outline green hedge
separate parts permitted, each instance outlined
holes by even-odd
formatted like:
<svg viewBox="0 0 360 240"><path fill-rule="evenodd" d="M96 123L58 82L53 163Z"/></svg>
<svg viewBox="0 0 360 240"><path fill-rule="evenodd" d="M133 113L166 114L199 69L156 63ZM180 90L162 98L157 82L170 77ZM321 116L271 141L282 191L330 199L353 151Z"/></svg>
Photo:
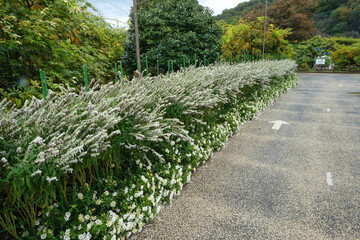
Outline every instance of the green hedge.
<svg viewBox="0 0 360 240"><path fill-rule="evenodd" d="M63 94L55 95L52 91L46 101L35 99L20 109L5 110L8 103L5 99L0 105L0 150L2 166L0 173L2 210L0 221L1 226L15 237L50 239L84 239L104 237L110 239L128 236L141 230L145 223L152 220L163 204L170 202L190 179L197 166L211 157L214 151L222 148L227 140L244 123L258 114L283 92L297 84L298 79L294 72L296 64L291 60L253 62L234 65L226 65L192 68L171 74L170 79L166 76L120 81L115 84L101 85L93 82L88 93L83 89L79 94L63 89Z"/></svg>

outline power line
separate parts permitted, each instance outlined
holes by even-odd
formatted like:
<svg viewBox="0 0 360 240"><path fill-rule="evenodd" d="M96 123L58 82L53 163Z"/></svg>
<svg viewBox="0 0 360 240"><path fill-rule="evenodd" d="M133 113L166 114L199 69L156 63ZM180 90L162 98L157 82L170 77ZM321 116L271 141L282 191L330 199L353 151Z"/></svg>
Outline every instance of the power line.
<svg viewBox="0 0 360 240"><path fill-rule="evenodd" d="M121 8L117 6L116 5L111 3L104 0L98 0L92 3L95 4L97 2L103 2L113 6L114 7L119 9L127 15L129 15L129 13L128 13Z"/></svg>
<svg viewBox="0 0 360 240"><path fill-rule="evenodd" d="M128 22L125 22L116 18L103 18L105 19L114 21L119 22L126 24L128 24Z"/></svg>

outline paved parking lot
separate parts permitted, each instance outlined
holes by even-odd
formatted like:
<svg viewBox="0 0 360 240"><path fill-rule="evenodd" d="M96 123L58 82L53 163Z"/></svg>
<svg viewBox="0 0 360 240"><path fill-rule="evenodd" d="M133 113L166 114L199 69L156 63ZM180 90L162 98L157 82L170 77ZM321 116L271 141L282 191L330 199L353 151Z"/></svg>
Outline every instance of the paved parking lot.
<svg viewBox="0 0 360 240"><path fill-rule="evenodd" d="M217 154L194 175L191 183L187 185L171 205L162 210L154 223L133 238L140 239L360 239L360 75L330 74L299 74L301 80L298 86L282 96L255 120L245 124L237 135L230 139L226 148Z"/></svg>

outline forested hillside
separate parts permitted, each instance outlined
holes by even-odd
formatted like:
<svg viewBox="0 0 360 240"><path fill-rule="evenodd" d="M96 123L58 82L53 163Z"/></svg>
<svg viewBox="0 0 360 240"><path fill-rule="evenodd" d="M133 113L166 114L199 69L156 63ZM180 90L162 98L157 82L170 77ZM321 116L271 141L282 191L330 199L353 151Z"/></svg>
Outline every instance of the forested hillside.
<svg viewBox="0 0 360 240"><path fill-rule="evenodd" d="M292 9L288 11L284 14L289 14L288 20L292 18L298 24L304 21L308 21L308 26L313 21L313 29L309 26L306 27L307 34L306 39L318 33L321 33L325 35L336 36L360 37L360 1L356 0L286 0L288 1L278 0L274 1L270 0L268 1L269 9L269 17L282 19L284 17L278 15L284 13L284 11L279 12L279 9L284 8L285 4L287 9ZM247 2L239 3L235 8L224 10L222 14L218 15L217 18L231 24L236 24L240 18L263 16L264 8L264 4L265 0L251 0ZM296 39L296 36L292 35L294 41L295 40L305 40L301 38L302 34L299 34L300 38ZM286 21L288 25L283 27L291 27L288 21ZM277 24L275 19L274 24L281 27L281 25ZM293 16L297 14L297 18Z"/></svg>
<svg viewBox="0 0 360 240"><path fill-rule="evenodd" d="M227 23L237 24L238 20L243 17L249 12L253 11L254 9L258 9L265 5L265 0L250 0L250 1L239 3L236 7L229 9L225 9L221 14L217 16L217 20L222 20L226 22ZM268 4L271 5L276 0L268 0Z"/></svg>

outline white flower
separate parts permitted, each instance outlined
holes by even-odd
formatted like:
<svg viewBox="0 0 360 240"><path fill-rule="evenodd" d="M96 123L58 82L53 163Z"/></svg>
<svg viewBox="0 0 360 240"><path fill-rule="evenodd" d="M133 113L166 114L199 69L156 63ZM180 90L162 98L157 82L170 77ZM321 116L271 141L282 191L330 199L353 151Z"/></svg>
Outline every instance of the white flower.
<svg viewBox="0 0 360 240"><path fill-rule="evenodd" d="M170 152L166 147L165 152L169 154Z"/></svg>
<svg viewBox="0 0 360 240"><path fill-rule="evenodd" d="M87 215L86 214L84 218L86 219L84 220L89 220L90 219L90 215L88 214Z"/></svg>
<svg viewBox="0 0 360 240"><path fill-rule="evenodd" d="M115 197L119 194L116 192L115 192L111 195Z"/></svg>
<svg viewBox="0 0 360 240"><path fill-rule="evenodd" d="M109 195L109 191L106 190L104 193L106 197L107 196Z"/></svg>
<svg viewBox="0 0 360 240"><path fill-rule="evenodd" d="M79 214L78 219L80 222L84 222L85 220L83 216L83 214Z"/></svg>
<svg viewBox="0 0 360 240"><path fill-rule="evenodd" d="M116 206L116 202L114 201L113 200L110 204L111 207L115 207Z"/></svg>
<svg viewBox="0 0 360 240"><path fill-rule="evenodd" d="M1 162L3 163L7 163L9 161L4 157L2 157Z"/></svg>
<svg viewBox="0 0 360 240"><path fill-rule="evenodd" d="M46 179L48 182L57 181L58 181L57 177L48 177L47 175Z"/></svg>
<svg viewBox="0 0 360 240"><path fill-rule="evenodd" d="M98 219L95 221L95 223L98 227L99 226L102 224L102 221Z"/></svg>
<svg viewBox="0 0 360 240"><path fill-rule="evenodd" d="M35 222L35 226L38 226L40 223L38 220Z"/></svg>
<svg viewBox="0 0 360 240"><path fill-rule="evenodd" d="M173 141L170 142L171 146L172 146L176 143Z"/></svg>
<svg viewBox="0 0 360 240"><path fill-rule="evenodd" d="M42 239L46 239L47 235L48 234L44 233L39 237Z"/></svg>
<svg viewBox="0 0 360 240"><path fill-rule="evenodd" d="M43 139L39 136L37 136L33 141L34 143L41 144L43 143Z"/></svg>
<svg viewBox="0 0 360 240"><path fill-rule="evenodd" d="M64 217L65 221L68 221L71 215L71 213L70 212L66 212Z"/></svg>
<svg viewBox="0 0 360 240"><path fill-rule="evenodd" d="M42 171L38 169L39 170L36 170L33 174L32 172L31 177L35 176L36 175L41 175Z"/></svg>
<svg viewBox="0 0 360 240"><path fill-rule="evenodd" d="M19 153L23 152L22 151L22 147L18 147L16 151Z"/></svg>
<svg viewBox="0 0 360 240"><path fill-rule="evenodd" d="M80 200L83 200L83 194L82 193L78 193L77 195Z"/></svg>
<svg viewBox="0 0 360 240"><path fill-rule="evenodd" d="M100 200L99 198L95 203L97 204L95 205L100 205L102 202L101 198Z"/></svg>
<svg viewBox="0 0 360 240"><path fill-rule="evenodd" d="M91 229L94 224L95 223L91 222L87 224L87 231L90 231Z"/></svg>
<svg viewBox="0 0 360 240"><path fill-rule="evenodd" d="M146 184L148 181L142 174L141 178Z"/></svg>

